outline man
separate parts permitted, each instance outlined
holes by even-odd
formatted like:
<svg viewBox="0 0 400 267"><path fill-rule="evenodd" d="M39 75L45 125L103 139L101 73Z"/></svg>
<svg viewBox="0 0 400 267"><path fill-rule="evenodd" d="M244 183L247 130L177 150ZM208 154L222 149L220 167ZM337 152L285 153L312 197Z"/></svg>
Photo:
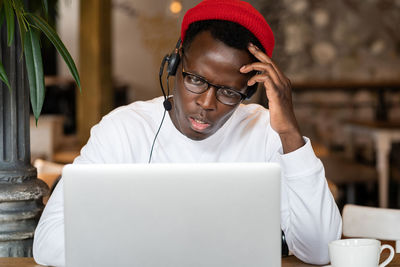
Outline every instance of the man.
<svg viewBox="0 0 400 267"><path fill-rule="evenodd" d="M99 124L92 128L90 140L73 163L124 163L171 162L278 162L283 168L281 207L281 223L290 250L303 261L316 264L324 264L329 261L327 246L330 241L341 238L341 217L327 185L322 164L315 156L309 139L301 136L292 107L290 82L271 59L274 41L272 32L264 18L248 3L237 0L205 0L184 14L181 33L182 44L174 56L179 58L171 69L176 69L170 73L176 76L172 94L168 99L158 98L145 102L136 102L115 110L103 118ZM35 259L39 264L64 265L64 239L63 192L61 180L50 199L36 229L33 250ZM240 103L254 93L257 82L263 84L269 103L269 111L256 104L245 105ZM160 124L161 114L169 110L164 122Z"/></svg>

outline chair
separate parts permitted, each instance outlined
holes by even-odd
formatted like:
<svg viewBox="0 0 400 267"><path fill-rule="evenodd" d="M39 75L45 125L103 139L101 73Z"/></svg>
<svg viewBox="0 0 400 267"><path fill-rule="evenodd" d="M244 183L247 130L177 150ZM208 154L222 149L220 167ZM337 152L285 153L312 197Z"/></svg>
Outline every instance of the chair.
<svg viewBox="0 0 400 267"><path fill-rule="evenodd" d="M346 203L356 203L356 195L355 188L356 184L364 184L373 183L377 181L377 173L375 167L359 163L354 160L350 160L343 156L334 154L330 154L319 157L324 165L325 169L326 178L337 186L339 187L346 186Z"/></svg>
<svg viewBox="0 0 400 267"><path fill-rule="evenodd" d="M391 209L368 207L348 204L344 206L342 215L343 219L343 235L347 237L356 237L373 238L382 240L395 241L396 245L395 247L396 253L400 253L400 210L395 209Z"/></svg>
<svg viewBox="0 0 400 267"><path fill-rule="evenodd" d="M62 145L63 141L63 127L64 117L60 115L42 115L39 120L36 126L36 121L32 115L30 118L30 131L31 149L31 153L33 158L43 158L47 160L53 160L53 156L56 150Z"/></svg>

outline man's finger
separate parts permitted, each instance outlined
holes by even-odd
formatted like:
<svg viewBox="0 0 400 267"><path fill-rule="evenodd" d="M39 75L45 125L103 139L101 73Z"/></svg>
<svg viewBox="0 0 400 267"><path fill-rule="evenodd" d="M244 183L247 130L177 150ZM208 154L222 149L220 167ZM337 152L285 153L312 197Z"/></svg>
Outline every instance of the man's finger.
<svg viewBox="0 0 400 267"><path fill-rule="evenodd" d="M252 71L256 71L260 73L258 74L265 74L271 77L274 83L278 85L278 84L282 84L283 81L282 80L280 76L275 69L272 64L264 63L260 62L256 62L248 65L243 66L240 70L242 73L248 73Z"/></svg>
<svg viewBox="0 0 400 267"><path fill-rule="evenodd" d="M244 73L248 73L252 71L264 72L268 71L268 66L272 67L272 65L268 63L265 63L257 61L246 65L243 65L241 69L240 68L240 72Z"/></svg>
<svg viewBox="0 0 400 267"><path fill-rule="evenodd" d="M259 74L254 76L250 79L249 80L247 84L249 86L251 86L258 82L259 83L264 83L265 86L265 82L268 81L268 83L272 83L273 84L273 88L277 89L277 85L273 78L269 75L264 73L263 74Z"/></svg>
<svg viewBox="0 0 400 267"><path fill-rule="evenodd" d="M261 50L258 47L251 43L249 43L248 48L248 49L250 52L252 54L259 60L262 62L268 63L272 63L272 60Z"/></svg>

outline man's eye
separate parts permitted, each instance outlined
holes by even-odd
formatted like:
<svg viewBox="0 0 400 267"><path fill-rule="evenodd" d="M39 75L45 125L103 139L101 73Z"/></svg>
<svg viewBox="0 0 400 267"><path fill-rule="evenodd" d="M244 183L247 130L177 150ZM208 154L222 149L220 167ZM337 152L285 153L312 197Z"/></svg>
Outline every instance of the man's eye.
<svg viewBox="0 0 400 267"><path fill-rule="evenodd" d="M220 91L221 94L227 97L234 98L238 97L239 94L236 92L234 90L221 88Z"/></svg>
<svg viewBox="0 0 400 267"><path fill-rule="evenodd" d="M194 85L203 85L204 83L205 82L201 79L193 75L188 75L187 78L190 83Z"/></svg>

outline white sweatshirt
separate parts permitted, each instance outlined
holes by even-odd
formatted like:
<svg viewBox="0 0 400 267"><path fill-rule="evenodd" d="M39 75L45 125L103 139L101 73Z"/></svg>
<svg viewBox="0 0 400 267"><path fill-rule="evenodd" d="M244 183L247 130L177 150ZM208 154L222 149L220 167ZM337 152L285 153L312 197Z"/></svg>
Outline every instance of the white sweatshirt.
<svg viewBox="0 0 400 267"><path fill-rule="evenodd" d="M270 126L269 112L260 105L253 104L245 105L241 104L228 121L214 134L206 139L199 141L191 140L178 131L167 114L156 142L152 157L152 163L179 162L278 162L283 170L281 200L281 226L286 236L289 250L302 261L315 264L324 264L329 261L328 250L328 242L341 238L341 216L326 182L323 165L314 153L309 139L304 137L306 144L294 152L283 154L279 136ZM80 156L75 159L74 164L107 163L148 163L152 142L160 124L163 112L162 97L145 102L139 101L117 109L104 117L101 122L91 129L91 136L87 144L82 148ZM46 206L35 232L33 247L33 255L36 262L43 265L65 266L64 229L63 198L63 183L61 179Z"/></svg>

